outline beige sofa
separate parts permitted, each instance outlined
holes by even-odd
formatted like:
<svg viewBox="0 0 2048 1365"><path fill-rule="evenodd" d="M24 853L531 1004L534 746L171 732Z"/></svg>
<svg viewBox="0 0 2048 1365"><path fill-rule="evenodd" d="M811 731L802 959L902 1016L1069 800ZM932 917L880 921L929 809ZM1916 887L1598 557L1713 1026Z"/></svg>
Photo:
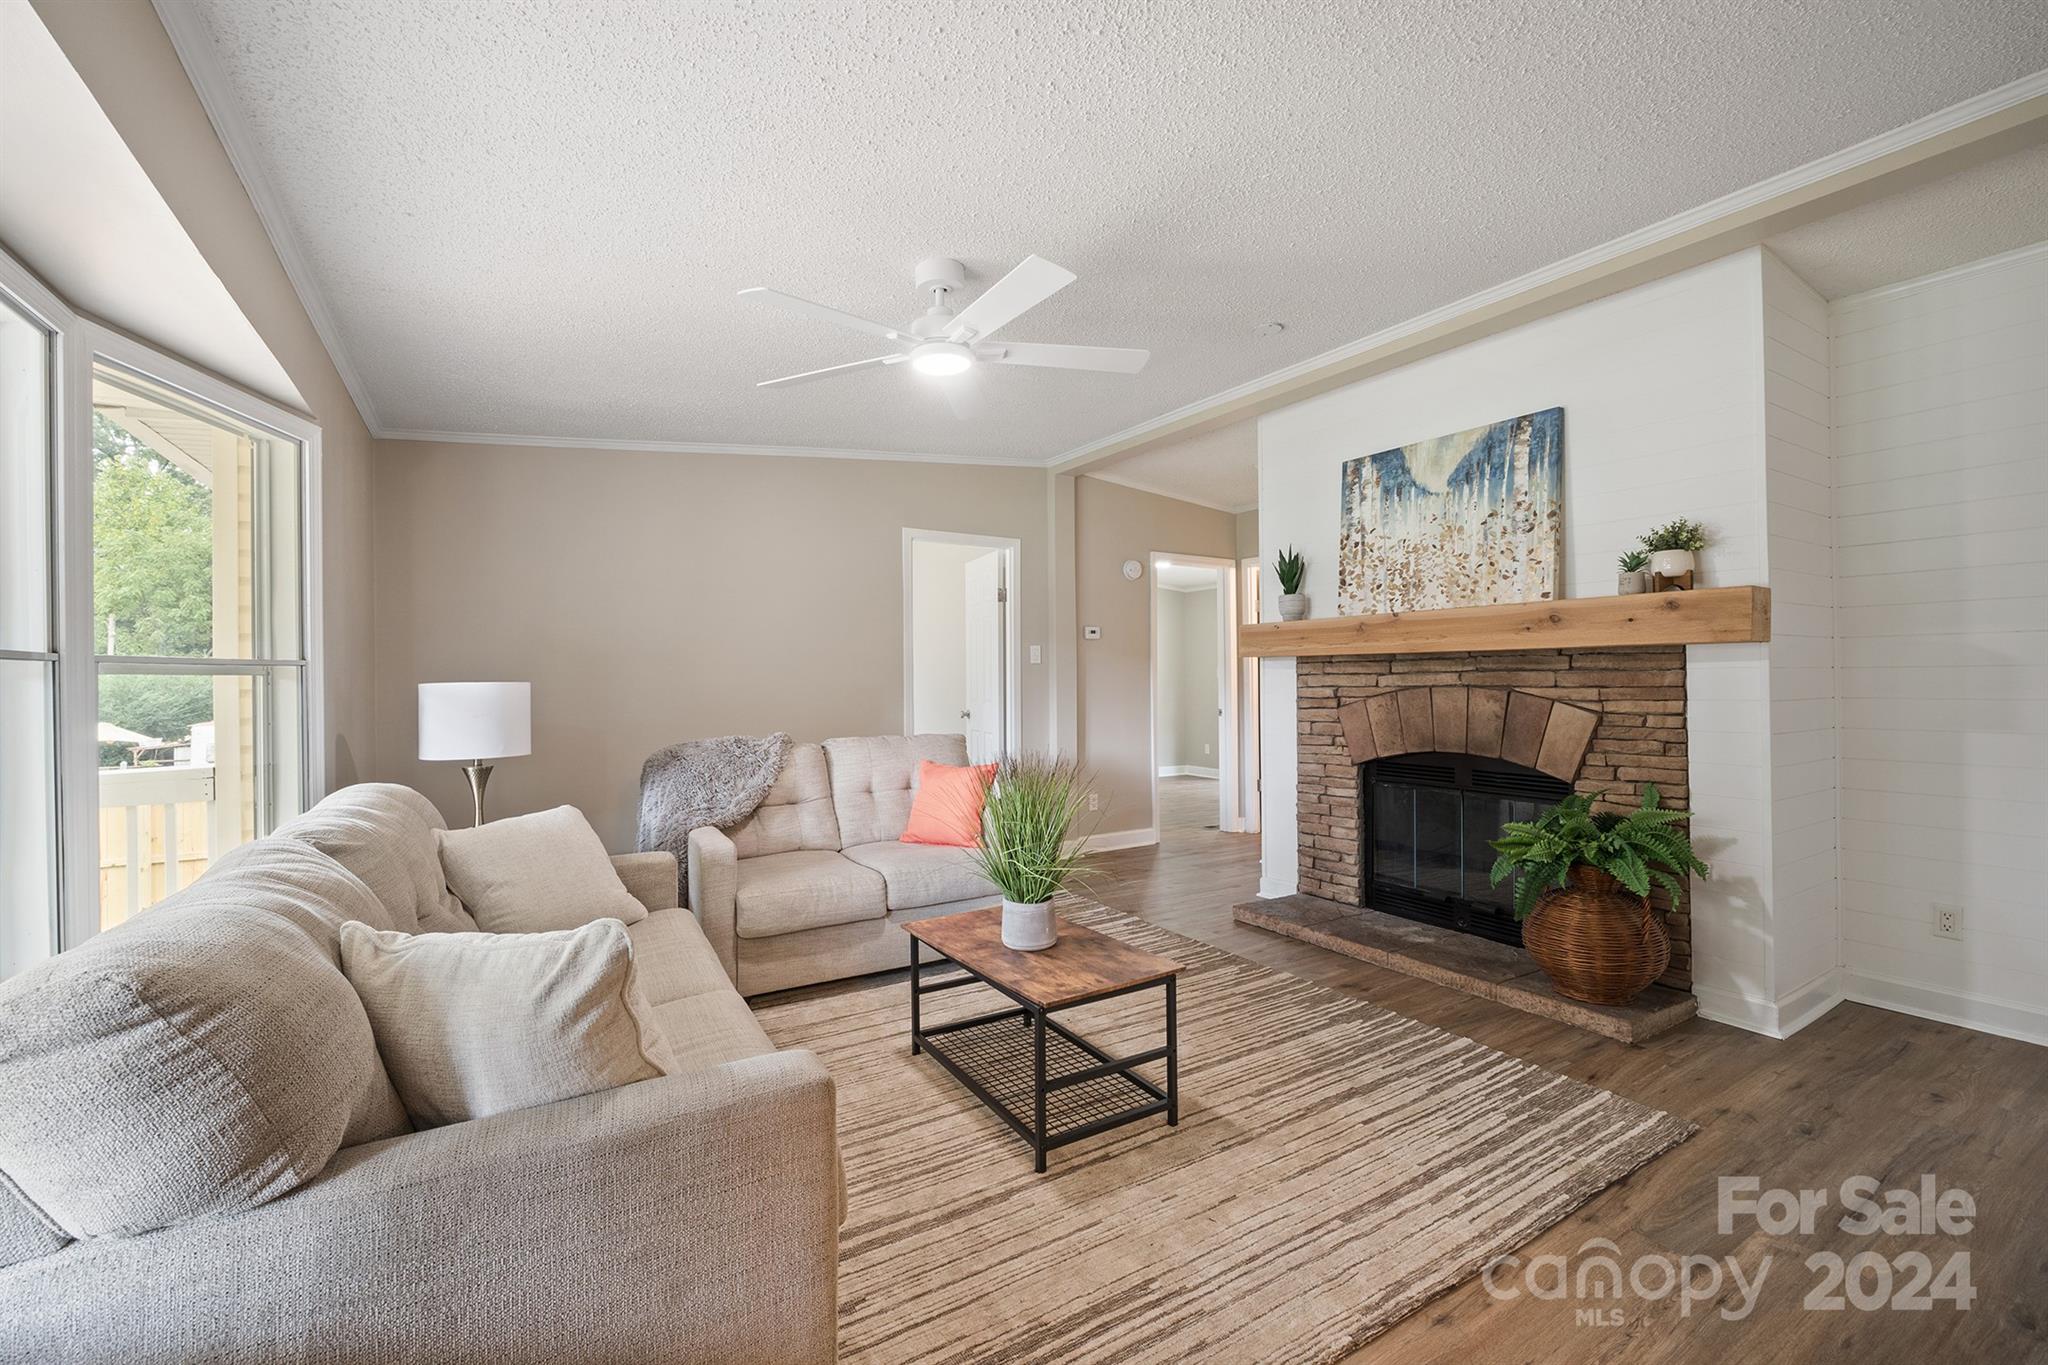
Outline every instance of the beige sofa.
<svg viewBox="0 0 2048 1365"><path fill-rule="evenodd" d="M908 965L911 941L900 926L912 920L995 903L1001 892L978 873L964 849L899 842L907 824L921 759L956 766L968 763L965 739L953 734L832 739L790 746L778 779L757 812L729 831L701 827L687 836L688 901L739 993L748 996Z"/></svg>
<svg viewBox="0 0 2048 1365"><path fill-rule="evenodd" d="M395 1098L334 948L343 919L425 931L475 928L440 876L433 805L402 786L360 786L337 793L273 837L235 851L184 893L0 987L0 1360L31 1361L828 1361L834 1359L837 1228L843 1212L832 1078L810 1052L777 1051L740 998L693 916L677 907L675 858L661 852L614 859L623 882L652 912L630 930L639 981L682 1068L676 1074L541 1107L413 1133ZM178 1072L189 1034L128 1047L107 1022L153 991L175 1000L170 1032L197 1007L221 1051ZM220 1170L228 1140L262 1143L273 1125L299 1145L324 1131L323 1166ZM317 1018L261 964L280 962L317 977ZM98 1066L114 1072L100 1092L54 1077ZM202 1082L225 1071L243 1078L226 1101ZM348 1144L366 1121L396 1135ZM372 1082L387 1099L367 1117L362 1099ZM233 1131L224 1114L260 1114Z"/></svg>

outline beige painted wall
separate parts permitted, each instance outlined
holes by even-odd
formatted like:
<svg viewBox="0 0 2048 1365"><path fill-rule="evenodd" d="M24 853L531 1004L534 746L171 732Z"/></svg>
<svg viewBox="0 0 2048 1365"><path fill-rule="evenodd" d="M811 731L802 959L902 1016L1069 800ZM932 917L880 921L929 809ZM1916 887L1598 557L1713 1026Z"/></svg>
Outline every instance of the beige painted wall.
<svg viewBox="0 0 2048 1365"><path fill-rule="evenodd" d="M377 777L420 787L453 819L466 816L464 786L456 767L416 761L416 685L424 680L513 679L533 682L534 755L501 764L491 786L493 813L509 814L567 802L582 808L612 849L632 846L640 764L653 749L686 738L786 730L802 740L903 729L902 528L911 527L1013 537L1021 541L1021 642L1047 641L1047 475L1043 470L853 461L384 442L377 444L375 571ZM1027 747L1045 745L1048 668L1023 663L1022 738Z"/></svg>
<svg viewBox="0 0 2048 1365"><path fill-rule="evenodd" d="M1236 556L1241 560L1259 558L1261 553L1259 543L1259 514L1256 508L1235 515Z"/></svg>
<svg viewBox="0 0 2048 1365"><path fill-rule="evenodd" d="M31 0L38 14L191 239L307 402L310 416L322 426L322 515L328 783L337 787L367 776L372 748L371 436L296 293L149 0Z"/></svg>
<svg viewBox="0 0 2048 1365"><path fill-rule="evenodd" d="M1076 480L1075 515L1077 608L1080 627L1100 626L1103 638L1079 642L1079 757L1102 799L1097 832L1104 835L1157 828L1152 801L1150 702L1150 571L1135 583L1124 578L1120 567L1127 558L1146 562L1152 552L1231 558L1236 550L1236 518L1231 514L1085 477Z"/></svg>

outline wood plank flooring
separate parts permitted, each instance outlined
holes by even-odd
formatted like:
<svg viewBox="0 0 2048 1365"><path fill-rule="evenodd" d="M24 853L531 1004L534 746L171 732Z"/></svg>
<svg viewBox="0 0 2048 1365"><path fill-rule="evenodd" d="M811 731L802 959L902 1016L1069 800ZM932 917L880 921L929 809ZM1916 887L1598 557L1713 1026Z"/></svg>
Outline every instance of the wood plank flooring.
<svg viewBox="0 0 2048 1365"><path fill-rule="evenodd" d="M1734 1257L1752 1279L1766 1253L1772 1262L1746 1319L1725 1320L1743 1301L1726 1276L1718 1304L1632 1296L1602 1301L1495 1300L1476 1279L1436 1300L1352 1357L1373 1362L1623 1361L2048 1361L2048 1049L1849 1003L1783 1042L1698 1020L1636 1049L1233 922L1230 906L1257 893L1256 837L1171 829L1158 847L1101 854L1089 890L1103 903L1697 1122L1701 1131L1689 1142L1597 1197L1522 1253L1566 1255L1575 1271L1589 1238L1610 1239L1624 1268L1643 1255ZM1801 1305L1819 1277L1804 1264L1811 1254L1876 1252L1888 1258L1919 1250L1939 1269L1951 1253L1966 1250L1977 1297L1971 1309L1806 1311ZM1891 1187L1916 1187L1927 1172L1973 1195L1979 1215L1967 1236L1854 1236L1839 1229L1841 1181L1866 1174ZM1729 1235L1717 1231L1717 1177L1754 1175L1764 1187L1827 1189L1815 1232L1767 1236L1745 1217ZM1620 1308L1613 1326L1579 1322L1576 1310Z"/></svg>

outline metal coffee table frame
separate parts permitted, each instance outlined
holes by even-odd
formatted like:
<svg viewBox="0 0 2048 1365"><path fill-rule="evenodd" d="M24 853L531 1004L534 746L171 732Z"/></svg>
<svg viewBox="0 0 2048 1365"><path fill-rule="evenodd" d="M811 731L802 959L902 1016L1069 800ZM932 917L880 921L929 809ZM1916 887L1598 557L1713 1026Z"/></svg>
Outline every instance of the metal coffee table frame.
<svg viewBox="0 0 2048 1365"><path fill-rule="evenodd" d="M1126 986L1049 1010L949 958L921 965L918 949L936 950L911 940L911 1053L927 1052L1031 1146L1038 1174L1046 1171L1049 1151L1163 1112L1169 1125L1179 1124L1176 977ZM1057 1012L1163 986L1165 994L1165 1045L1116 1058L1050 1016ZM984 984L1014 1002L1016 1006L925 1028L920 1011L923 996L974 984ZM1164 1060L1167 1073L1164 1090L1136 1071L1139 1066ZM1090 1064L1048 1076L1049 1051L1061 1062L1083 1061ZM956 967L960 974L929 982L923 973L931 967ZM1023 1057L1028 1055L1028 1086L1020 1086Z"/></svg>

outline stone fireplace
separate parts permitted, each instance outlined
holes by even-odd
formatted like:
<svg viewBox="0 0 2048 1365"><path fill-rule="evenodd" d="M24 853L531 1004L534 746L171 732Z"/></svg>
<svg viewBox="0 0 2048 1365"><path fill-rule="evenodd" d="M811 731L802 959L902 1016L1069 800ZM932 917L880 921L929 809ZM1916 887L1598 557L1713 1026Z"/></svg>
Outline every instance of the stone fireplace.
<svg viewBox="0 0 2048 1365"><path fill-rule="evenodd" d="M1485 842L1504 819L1526 819L1572 790L1606 793L1616 807L1633 806L1645 784L1655 782L1667 806L1689 806L1684 645L1454 654L1299 656L1297 666L1299 880L1302 893L1343 904L1373 908L1500 941L1520 942L1505 893L1487 884L1492 855ZM1690 916L1658 897L1674 946L1664 985L1691 988Z"/></svg>

